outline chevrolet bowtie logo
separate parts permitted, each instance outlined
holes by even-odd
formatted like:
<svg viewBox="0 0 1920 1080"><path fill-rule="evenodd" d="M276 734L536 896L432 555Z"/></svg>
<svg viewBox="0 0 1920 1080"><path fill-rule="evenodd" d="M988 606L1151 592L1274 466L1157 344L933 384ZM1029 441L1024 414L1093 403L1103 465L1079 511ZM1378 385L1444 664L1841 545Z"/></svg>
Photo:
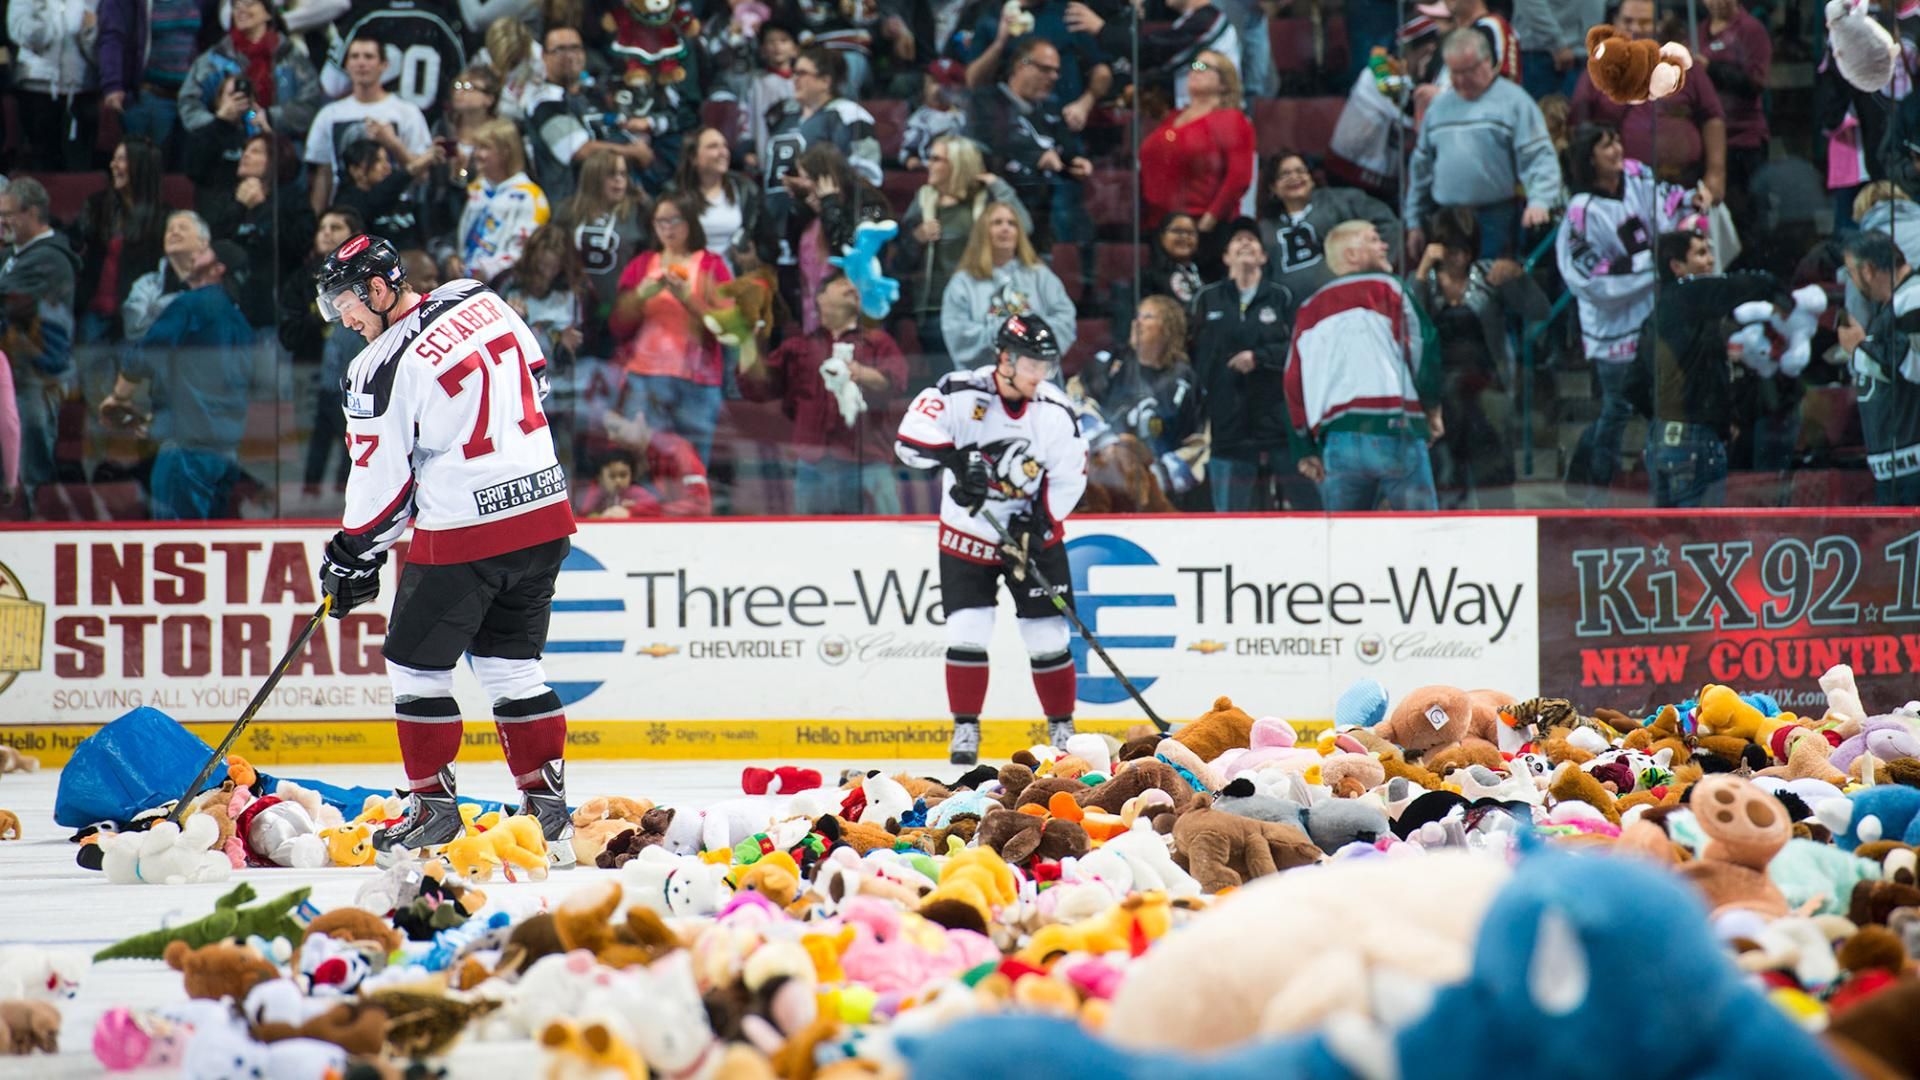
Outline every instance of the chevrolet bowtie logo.
<svg viewBox="0 0 1920 1080"><path fill-rule="evenodd" d="M679 647L661 643L655 643L637 650L637 655L642 655L654 658L662 658L679 653Z"/></svg>
<svg viewBox="0 0 1920 1080"><path fill-rule="evenodd" d="M1208 639L1196 642L1187 646L1187 650L1197 652L1206 655L1224 651L1227 647L1225 643Z"/></svg>

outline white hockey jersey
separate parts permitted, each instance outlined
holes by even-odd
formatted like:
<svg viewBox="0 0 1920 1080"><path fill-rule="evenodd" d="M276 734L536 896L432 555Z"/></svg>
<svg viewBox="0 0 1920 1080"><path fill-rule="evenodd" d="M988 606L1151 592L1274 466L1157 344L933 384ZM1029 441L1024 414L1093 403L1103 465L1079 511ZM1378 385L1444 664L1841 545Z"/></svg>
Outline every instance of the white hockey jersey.
<svg viewBox="0 0 1920 1080"><path fill-rule="evenodd" d="M1642 328L1653 312L1656 272L1654 251L1659 234L1675 229L1690 210L1688 189L1657 181L1651 170L1638 160L1625 160L1620 199L1585 193L1572 197L1556 241L1556 257L1563 279L1576 298L1587 359L1621 364L1634 358Z"/></svg>
<svg viewBox="0 0 1920 1080"><path fill-rule="evenodd" d="M435 290L352 360L343 384L350 468L343 528L357 555L390 548L411 521L416 526L408 560L428 564L469 562L545 543L575 532L566 477L557 460L542 403L547 391L545 360L534 333L502 298L476 280L460 278Z"/></svg>
<svg viewBox="0 0 1920 1080"><path fill-rule="evenodd" d="M916 396L902 420L895 447L900 460L917 469L943 467L940 548L972 562L999 564L999 537L991 524L967 512L952 500L953 464L963 467L967 452L978 450L988 459L995 481L984 509L1003 524L1024 510L1053 523L1050 544L1064 540L1064 523L1086 488L1088 448L1067 395L1051 383L1042 383L1037 399L1010 408L995 388L993 365L949 374Z"/></svg>

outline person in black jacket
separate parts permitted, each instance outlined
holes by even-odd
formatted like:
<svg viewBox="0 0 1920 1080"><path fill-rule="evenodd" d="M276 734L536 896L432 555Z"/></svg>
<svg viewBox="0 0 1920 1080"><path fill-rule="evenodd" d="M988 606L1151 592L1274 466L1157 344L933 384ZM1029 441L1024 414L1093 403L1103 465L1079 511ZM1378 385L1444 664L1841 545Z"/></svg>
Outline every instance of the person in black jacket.
<svg viewBox="0 0 1920 1080"><path fill-rule="evenodd" d="M1076 375L1086 395L1095 402L1113 431L1136 437L1149 449L1156 463L1155 474L1167 496L1185 509L1201 509L1182 496L1199 496L1192 471L1185 463L1204 442L1205 412L1199 385L1186 353L1187 323L1184 306L1168 295L1149 295L1142 300L1131 324L1128 347L1099 353Z"/></svg>
<svg viewBox="0 0 1920 1080"><path fill-rule="evenodd" d="M299 165L298 153L284 137L264 132L248 138L239 161L224 188L208 192L203 213L214 236L234 240L248 255L248 270L231 269L228 281L248 322L260 331L272 331L277 321L277 283L299 269L315 231L315 222L307 201L291 185Z"/></svg>
<svg viewBox="0 0 1920 1080"><path fill-rule="evenodd" d="M1285 489L1284 504L1291 509L1317 509L1319 502L1310 485L1302 482L1289 453L1289 421L1283 384L1296 300L1290 291L1265 279L1266 256L1257 224L1243 217L1226 228L1225 278L1203 288L1193 304L1193 342L1189 352L1206 399L1206 410L1212 426L1211 487L1214 510L1221 512L1276 508L1269 493L1276 477Z"/></svg>
<svg viewBox="0 0 1920 1080"><path fill-rule="evenodd" d="M1655 506L1716 506L1725 502L1733 389L1724 322L1742 302L1776 299L1780 289L1772 277L1760 274L1716 274L1713 247L1706 237L1689 231L1664 232L1657 241L1656 256L1662 283L1653 317L1644 330L1636 364L1628 374L1627 397L1650 419L1645 452Z"/></svg>
<svg viewBox="0 0 1920 1080"><path fill-rule="evenodd" d="M1065 121L1051 97L1062 63L1058 50L1043 38L1031 35L1014 48L1004 80L972 91L967 135L987 150L990 171L1006 180L1035 219L1037 245L1046 251L1055 241L1079 242L1091 231L1080 197L1081 182L1093 173L1091 162L1083 154L1081 136Z"/></svg>

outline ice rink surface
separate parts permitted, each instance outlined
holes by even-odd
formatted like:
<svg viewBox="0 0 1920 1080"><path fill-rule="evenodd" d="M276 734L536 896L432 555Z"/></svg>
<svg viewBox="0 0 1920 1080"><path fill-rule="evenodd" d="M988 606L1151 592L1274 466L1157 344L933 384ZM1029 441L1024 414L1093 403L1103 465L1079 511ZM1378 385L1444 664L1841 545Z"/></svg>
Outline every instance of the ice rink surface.
<svg viewBox="0 0 1920 1080"><path fill-rule="evenodd" d="M351 903L360 885L377 872L371 868L248 869L222 884L167 886L118 886L76 864L70 830L53 824L58 769L0 776L0 807L19 814L25 838L0 844L0 909L8 913L0 932L0 945L31 944L77 950L87 955L128 936L209 914L214 901L244 879L265 899L312 884L312 900L322 911ZM0 1058L0 1077L96 1077L105 1074L90 1050L96 1020L111 1007L150 1008L185 999L180 975L159 961L118 960L93 965L74 1000L59 1003L63 1017L59 1057ZM586 761L568 765L569 802L575 805L597 794L649 798L662 805L694 809L740 794L741 762L629 763ZM544 1076L539 1052L531 1041L477 1044L462 1040L446 1060L451 1078ZM561 898L582 883L614 872L586 868L555 872L546 882L487 883L488 904L520 917ZM275 766L269 770L275 777L388 788L402 779L398 764L385 765ZM498 760L459 765L460 792L477 798L517 800L506 765ZM819 771L831 786L845 767L878 768L917 775L948 776L964 771L943 762L895 761L798 762ZM150 1070L125 1076L177 1075L171 1072Z"/></svg>

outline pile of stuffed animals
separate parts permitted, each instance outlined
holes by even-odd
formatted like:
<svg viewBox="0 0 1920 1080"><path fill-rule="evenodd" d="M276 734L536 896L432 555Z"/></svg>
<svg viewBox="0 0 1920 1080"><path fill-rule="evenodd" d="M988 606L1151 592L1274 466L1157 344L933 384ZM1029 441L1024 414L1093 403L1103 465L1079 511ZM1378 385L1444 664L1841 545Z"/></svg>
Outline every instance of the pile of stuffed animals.
<svg viewBox="0 0 1920 1080"><path fill-rule="evenodd" d="M188 1000L172 1008L110 1011L95 1028L92 1051L108 1071L166 1065L191 1078L392 1076L463 1041L536 1043L557 1075L712 1077L982 1076L1046 1067L1071 1076L1612 1076L1624 1059L1653 1077L1920 1075L1920 975L1920 703L1870 715L1844 665L1825 674L1826 709L1804 717L1720 685L1642 716L1439 685L1390 694L1366 681L1342 698L1335 728L1310 740L1281 718L1252 716L1226 699L1170 736L1086 734L950 777L746 769L740 795L705 807L663 807L641 798L591 797L575 811L578 869L541 909L510 911L481 891L492 880L545 873L542 835L514 819L479 815L443 856L369 870L353 905L318 912L305 888L263 902L250 877L206 913L101 950L96 964L161 963L179 971ZM298 789L244 799L249 773L240 762L186 823L101 840L110 880L196 881L295 856L306 821L255 830L240 822L260 800L303 809L334 860L360 860L365 825L393 809L370 799L358 823L306 809ZM17 945L0 951L1 1047L51 1051L59 999L90 974L84 960Z"/></svg>

